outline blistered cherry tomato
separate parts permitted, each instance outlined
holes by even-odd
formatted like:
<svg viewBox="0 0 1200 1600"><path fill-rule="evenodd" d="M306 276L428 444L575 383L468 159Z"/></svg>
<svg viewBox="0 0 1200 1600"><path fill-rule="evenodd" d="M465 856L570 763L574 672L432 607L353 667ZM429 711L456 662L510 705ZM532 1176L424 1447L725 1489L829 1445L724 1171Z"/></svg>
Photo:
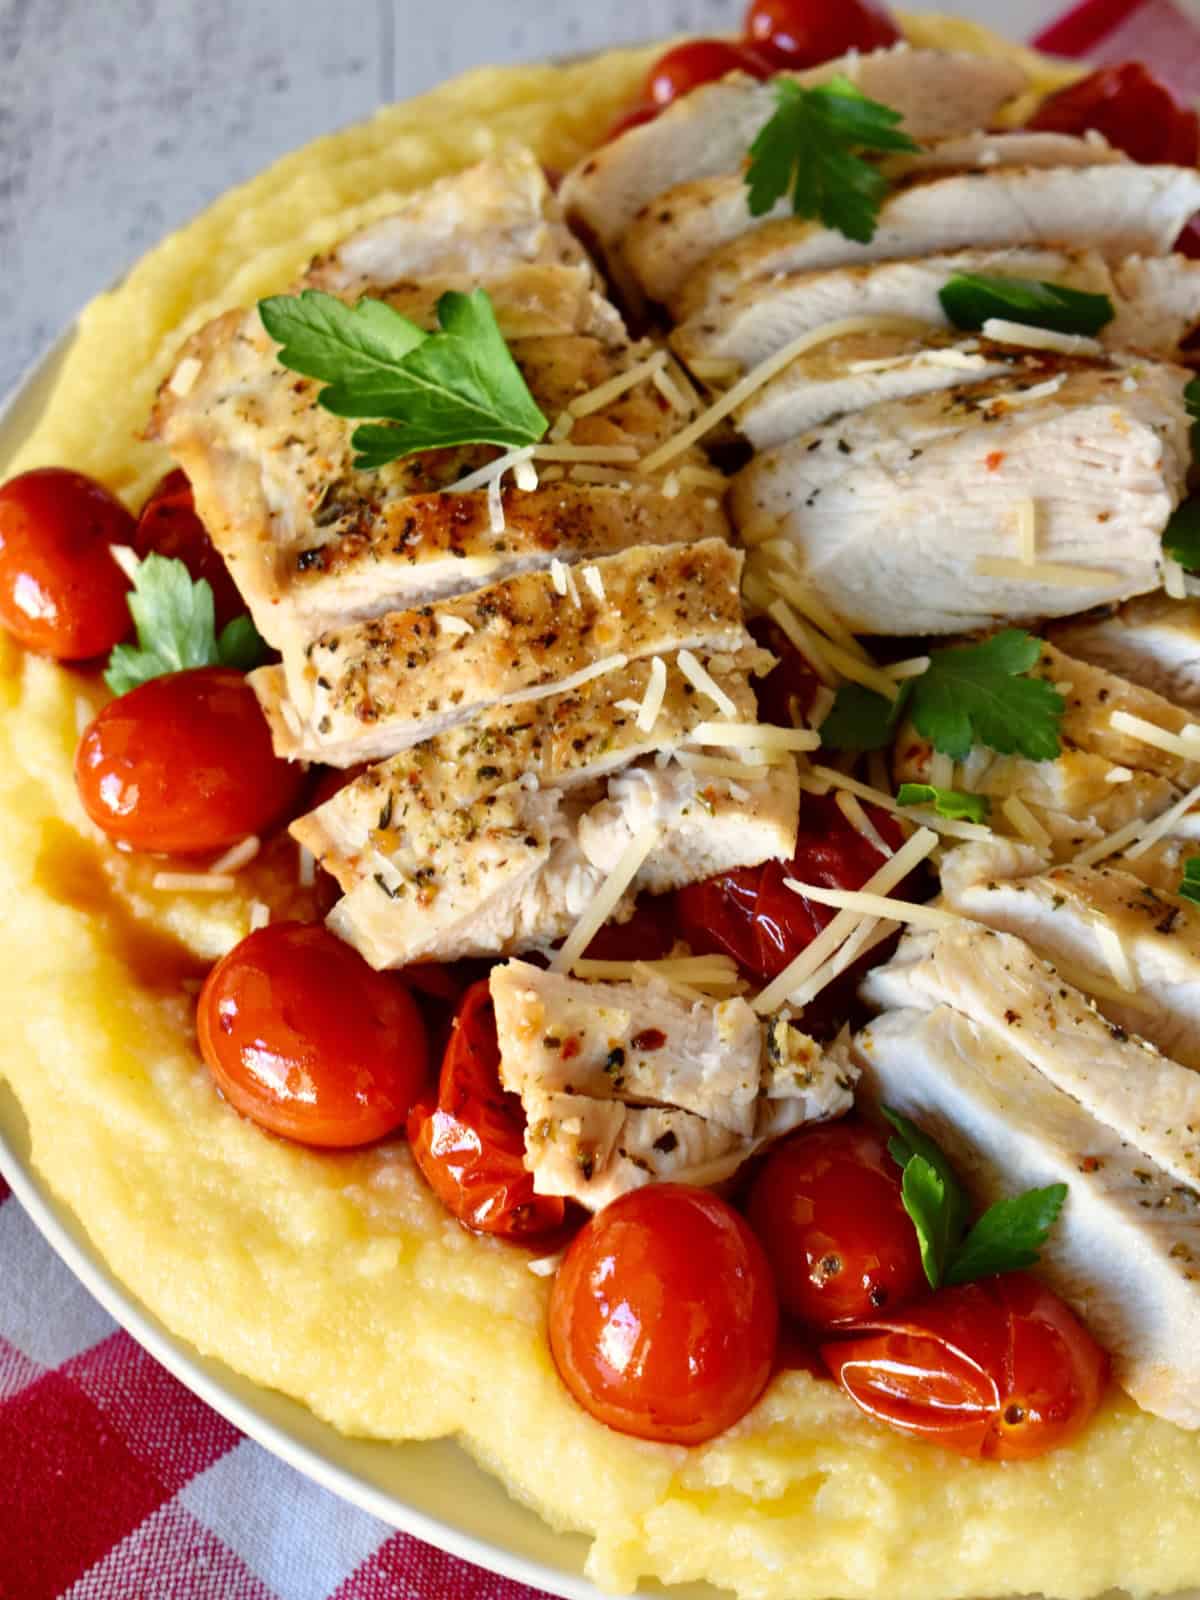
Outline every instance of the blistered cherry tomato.
<svg viewBox="0 0 1200 1600"><path fill-rule="evenodd" d="M110 837L139 850L186 854L222 849L249 835L263 833L290 811L306 782L301 768L276 757L259 703L242 673L214 666L154 678L109 703L85 730L76 753L75 772L80 795L88 815Z"/></svg>
<svg viewBox="0 0 1200 1600"><path fill-rule="evenodd" d="M1027 126L1034 129L1076 135L1095 129L1112 144L1140 163L1194 166L1200 158L1200 117L1180 101L1163 81L1140 62L1128 62L1101 69L1052 95L1038 109Z"/></svg>
<svg viewBox="0 0 1200 1600"><path fill-rule="evenodd" d="M1108 1358L1068 1306L1050 1289L1028 1274L1014 1273L944 1290L892 1317L876 1318L843 1340L822 1345L821 1353L832 1373L861 1408L882 1422L966 1456L994 1459L1031 1459L1070 1441L1085 1425L1101 1400L1108 1377Z"/></svg>
<svg viewBox="0 0 1200 1600"><path fill-rule="evenodd" d="M809 944L836 913L799 896L784 885L787 878L838 889L859 889L883 865L885 857L848 821L833 796L802 796L796 852L790 862L775 861L722 874L678 891L675 910L682 935L697 953L728 953L752 976L767 980L779 973ZM868 805L864 809L884 840L895 850L903 839L893 818Z"/></svg>
<svg viewBox="0 0 1200 1600"><path fill-rule="evenodd" d="M774 1148L757 1173L747 1198L746 1214L771 1263L782 1308L809 1327L823 1329L866 1318L904 1304L922 1292L925 1282L916 1231L901 1202L901 1170L889 1155L883 1137L855 1119L801 1131Z"/></svg>
<svg viewBox="0 0 1200 1600"><path fill-rule="evenodd" d="M0 487L0 622L28 649L65 661L87 660L107 653L131 631L127 600L128 580L110 553L109 545L131 543L136 528L133 516L105 487L83 474L59 468L41 468L21 474Z"/></svg>
<svg viewBox="0 0 1200 1600"><path fill-rule="evenodd" d="M753 46L779 67L793 69L807 67L838 57L853 49L866 52L896 44L903 36L886 8L869 0L774 0L753 0L746 15L745 34Z"/></svg>
<svg viewBox="0 0 1200 1600"><path fill-rule="evenodd" d="M499 1053L494 1012L487 980L472 985L459 1006L443 1062L435 1101L414 1107L407 1124L411 1150L421 1173L447 1210L469 1229L536 1246L562 1231L568 1216L563 1199L535 1195L531 1176L524 1166L525 1116L519 1097L503 1089L499 1075Z"/></svg>
<svg viewBox="0 0 1200 1600"><path fill-rule="evenodd" d="M720 39L696 39L680 44L664 54L655 64L647 79L643 100L660 109L697 88L738 71L759 78L769 77L772 67L752 49L743 44Z"/></svg>
<svg viewBox="0 0 1200 1600"><path fill-rule="evenodd" d="M143 506L137 525L134 546L139 558L154 553L184 562L193 580L207 580L212 588L217 630L247 610L227 567L195 510L191 485L185 473L177 468L162 479Z"/></svg>
<svg viewBox="0 0 1200 1600"><path fill-rule="evenodd" d="M586 958L594 960L651 961L668 956L675 942L672 897L642 895L637 901L632 918L623 923L607 923L594 935L585 953Z"/></svg>
<svg viewBox="0 0 1200 1600"><path fill-rule="evenodd" d="M298 1142L319 1147L344 1148L368 1144L402 1127L427 1075L427 1054L421 1014L403 984L393 974L374 972L357 952L319 925L282 922L251 933L212 969L198 1000L197 1029L201 1051L220 1088L236 1108L269 1131Z"/></svg>
<svg viewBox="0 0 1200 1600"><path fill-rule="evenodd" d="M559 1374L574 1397L594 1417L618 1431L662 1442L700 1444L737 1422L756 1403L770 1376L776 1347L778 1310L770 1269L762 1249L742 1218L723 1199L708 1191L669 1184L648 1186L624 1194L590 1220L574 1240L556 1275L550 1306L550 1343Z"/></svg>

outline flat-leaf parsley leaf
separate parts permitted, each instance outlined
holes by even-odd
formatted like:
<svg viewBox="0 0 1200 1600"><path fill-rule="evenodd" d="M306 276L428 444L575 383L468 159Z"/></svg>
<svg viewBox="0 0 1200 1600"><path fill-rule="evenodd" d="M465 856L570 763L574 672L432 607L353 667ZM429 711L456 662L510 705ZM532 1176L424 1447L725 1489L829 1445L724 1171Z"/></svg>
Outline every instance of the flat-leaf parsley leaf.
<svg viewBox="0 0 1200 1600"><path fill-rule="evenodd" d="M118 696L158 676L194 668L221 665L248 671L262 661L266 648L249 616L236 617L217 635L212 588L206 579L194 581L183 562L152 553L140 561L129 552L124 552L121 563L134 583L127 602L137 630L137 645L120 644L111 652L104 682Z"/></svg>
<svg viewBox="0 0 1200 1600"><path fill-rule="evenodd" d="M903 783L897 795L897 801L900 806L923 806L932 804L937 814L952 820L964 820L975 823L985 823L990 811L990 801L985 795L945 788L923 783Z"/></svg>

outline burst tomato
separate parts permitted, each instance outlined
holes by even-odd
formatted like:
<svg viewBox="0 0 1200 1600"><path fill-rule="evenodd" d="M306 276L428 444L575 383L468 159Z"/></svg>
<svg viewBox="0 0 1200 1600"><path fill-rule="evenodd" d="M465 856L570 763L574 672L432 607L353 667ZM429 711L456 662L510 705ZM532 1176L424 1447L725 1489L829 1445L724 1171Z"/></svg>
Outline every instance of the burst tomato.
<svg viewBox="0 0 1200 1600"><path fill-rule="evenodd" d="M408 1122L409 1143L420 1171L447 1210L468 1228L539 1247L563 1230L568 1212L562 1199L535 1195L531 1175L524 1167L524 1113L519 1098L501 1086L495 1018L487 980L472 985L459 1006L441 1069L436 1102L414 1107Z"/></svg>
<svg viewBox="0 0 1200 1600"><path fill-rule="evenodd" d="M772 69L768 62L747 45L720 39L696 39L682 43L664 54L654 65L647 79L643 100L651 106L661 109L697 88L738 71L760 78L768 77Z"/></svg>
<svg viewBox="0 0 1200 1600"><path fill-rule="evenodd" d="M675 941L672 896L644 896L638 898L632 918L623 923L607 923L594 935L585 952L586 960L651 961L668 956Z"/></svg>
<svg viewBox="0 0 1200 1600"><path fill-rule="evenodd" d="M896 44L902 36L888 10L869 0L772 0L753 0L746 15L745 34L753 46L779 67L791 69L808 67L844 54L853 49L866 52Z"/></svg>
<svg viewBox="0 0 1200 1600"><path fill-rule="evenodd" d="M248 835L264 833L293 807L306 781L301 767L275 757L268 728L252 689L241 674L228 668L199 668L155 678L107 704L84 732L77 751L74 772L87 815L108 835L139 850L184 854L223 849Z"/></svg>
<svg viewBox="0 0 1200 1600"><path fill-rule="evenodd" d="M141 509L133 545L140 558L152 553L184 562L193 580L207 580L213 592L217 630L247 610L227 567L195 510L191 485L185 473L177 469L164 476Z"/></svg>
<svg viewBox="0 0 1200 1600"><path fill-rule="evenodd" d="M212 969L198 1000L197 1029L201 1051L220 1088L237 1109L273 1133L314 1147L343 1148L368 1144L402 1127L426 1077L427 1058L422 1017L405 987L394 975L373 971L358 953L318 924L276 923L249 935Z"/></svg>
<svg viewBox="0 0 1200 1600"><path fill-rule="evenodd" d="M861 1122L851 1119L799 1132L773 1149L754 1178L746 1203L747 1216L772 1265L782 1308L809 1327L824 1329L867 1318L913 1299L926 1286L916 1231L902 1204L900 1169L891 1158L882 1137Z"/></svg>
<svg viewBox="0 0 1200 1600"><path fill-rule="evenodd" d="M669 1184L647 1186L621 1196L592 1219L574 1240L556 1276L550 1307L550 1345L560 1375L573 1396L595 1418L621 1432L664 1442L696 1444L716 1436L741 1418L756 1403L769 1378L776 1348L778 1312L770 1268L759 1244L741 1217L722 1199L707 1191Z"/></svg>
<svg viewBox="0 0 1200 1600"><path fill-rule="evenodd" d="M1136 161L1149 164L1159 163L1194 166L1200 156L1200 117L1180 101L1163 81L1139 62L1130 62L1102 69L1052 95L1038 109L1028 124L1033 129L1079 135L1093 129Z"/></svg>
<svg viewBox="0 0 1200 1600"><path fill-rule="evenodd" d="M0 623L28 649L65 661L82 661L105 654L131 631L127 600L128 580L111 556L109 545L131 543L136 528L132 515L105 487L83 474L59 468L42 468L21 474L0 487Z"/></svg>
<svg viewBox="0 0 1200 1600"><path fill-rule="evenodd" d="M1050 1289L1028 1274L1013 1273L942 1291L889 1318L873 1318L844 1339L822 1345L821 1353L831 1372L864 1412L899 1429L967 1456L1001 1460L1034 1458L1069 1441L1086 1425L1102 1398L1108 1375L1108 1359L1072 1311Z"/></svg>

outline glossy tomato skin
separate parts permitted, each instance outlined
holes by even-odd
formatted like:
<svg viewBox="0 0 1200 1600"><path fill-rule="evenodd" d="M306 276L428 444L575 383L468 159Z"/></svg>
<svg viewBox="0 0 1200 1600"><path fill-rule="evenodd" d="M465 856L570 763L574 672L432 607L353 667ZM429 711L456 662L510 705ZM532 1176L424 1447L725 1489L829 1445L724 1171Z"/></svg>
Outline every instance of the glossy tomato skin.
<svg viewBox="0 0 1200 1600"><path fill-rule="evenodd" d="M133 543L136 552L141 559L152 553L183 561L194 581L208 580L213 592L217 631L247 610L227 567L195 510L191 485L185 473L177 468L166 475L152 492L140 514Z"/></svg>
<svg viewBox="0 0 1200 1600"><path fill-rule="evenodd" d="M290 1140L322 1148L351 1148L371 1143L402 1127L427 1075L427 1055L421 1014L403 984L394 975L373 971L356 951L318 924L280 922L251 933L212 969L198 1000L197 1029L202 1055L226 1097L238 1110L268 1130Z"/></svg>
<svg viewBox="0 0 1200 1600"><path fill-rule="evenodd" d="M890 1311L918 1297L926 1288L916 1231L902 1204L900 1171L879 1133L853 1117L836 1123L802 1130L773 1148L757 1173L747 1196L745 1212L772 1265L782 1309L810 1329L825 1330Z"/></svg>
<svg viewBox="0 0 1200 1600"><path fill-rule="evenodd" d="M746 14L745 33L752 46L780 68L795 69L815 65L856 49L864 53L898 43L902 35L888 10L873 0L766 0L753 0Z"/></svg>
<svg viewBox="0 0 1200 1600"><path fill-rule="evenodd" d="M1079 135L1093 128L1139 163L1194 166L1200 158L1200 117L1176 97L1171 89L1140 62L1129 62L1101 69L1052 95L1038 108L1028 125L1033 129Z"/></svg>
<svg viewBox="0 0 1200 1600"><path fill-rule="evenodd" d="M652 961L669 956L675 942L675 934L672 895L655 896L643 895L637 899L632 917L624 923L607 923L597 931L587 948L585 958L591 960Z"/></svg>
<svg viewBox="0 0 1200 1600"><path fill-rule="evenodd" d="M138 850L183 854L220 850L252 834L262 834L291 810L306 782L301 768L274 756L269 730L254 694L242 673L212 666L154 678L107 704L84 732L76 754L75 771L80 795L89 816L109 837Z"/></svg>
<svg viewBox="0 0 1200 1600"><path fill-rule="evenodd" d="M105 654L132 631L127 602L128 581L108 550L111 544L131 544L136 527L132 515L105 487L83 474L59 468L41 468L17 476L0 487L0 623L28 649L64 661L85 661Z"/></svg>
<svg viewBox="0 0 1200 1600"><path fill-rule="evenodd" d="M713 1192L670 1184L653 1184L622 1195L590 1220L572 1243L556 1275L550 1306L550 1343L559 1374L576 1400L595 1418L618 1431L649 1440L692 1445L711 1439L738 1421L757 1402L770 1376L777 1345L778 1309L769 1265L758 1243L740 1215Z"/></svg>
<svg viewBox="0 0 1200 1600"><path fill-rule="evenodd" d="M467 1228L538 1248L559 1239L571 1220L564 1200L536 1195L524 1162L525 1117L519 1097L505 1090L500 1081L495 1017L488 982L482 979L469 989L458 1007L442 1064L436 1098L414 1107L407 1122L411 1152L423 1176L447 1210Z"/></svg>
<svg viewBox="0 0 1200 1600"><path fill-rule="evenodd" d="M643 102L661 110L682 96L708 83L716 81L736 71L743 72L760 79L769 76L773 69L765 59L745 44L719 39L695 39L684 42L664 54L652 68L646 82Z"/></svg>
<svg viewBox="0 0 1200 1600"><path fill-rule="evenodd" d="M875 1318L838 1341L822 1344L821 1355L836 1379L864 1411L891 1426L965 1456L995 1460L1032 1459L1071 1441L1093 1416L1108 1383L1108 1358L1067 1305L1050 1288L1025 1273L1013 1273L943 1290L891 1317Z"/></svg>

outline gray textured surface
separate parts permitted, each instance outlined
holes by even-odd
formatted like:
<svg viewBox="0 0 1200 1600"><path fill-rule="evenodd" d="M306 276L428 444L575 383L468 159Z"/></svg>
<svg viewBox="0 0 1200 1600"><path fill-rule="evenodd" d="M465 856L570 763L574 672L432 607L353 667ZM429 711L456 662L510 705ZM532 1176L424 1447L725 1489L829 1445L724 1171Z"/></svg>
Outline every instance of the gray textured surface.
<svg viewBox="0 0 1200 1600"><path fill-rule="evenodd" d="M146 248L225 189L297 144L368 114L381 100L414 94L467 65L584 51L684 30L729 31L740 23L742 0L639 0L639 4L603 4L601 0L278 0L0 0L0 394L4 393L89 297L107 285ZM1062 8L1051 0L1004 0L1003 26L1019 37ZM984 0L941 0L945 10L997 20L1002 9Z"/></svg>

